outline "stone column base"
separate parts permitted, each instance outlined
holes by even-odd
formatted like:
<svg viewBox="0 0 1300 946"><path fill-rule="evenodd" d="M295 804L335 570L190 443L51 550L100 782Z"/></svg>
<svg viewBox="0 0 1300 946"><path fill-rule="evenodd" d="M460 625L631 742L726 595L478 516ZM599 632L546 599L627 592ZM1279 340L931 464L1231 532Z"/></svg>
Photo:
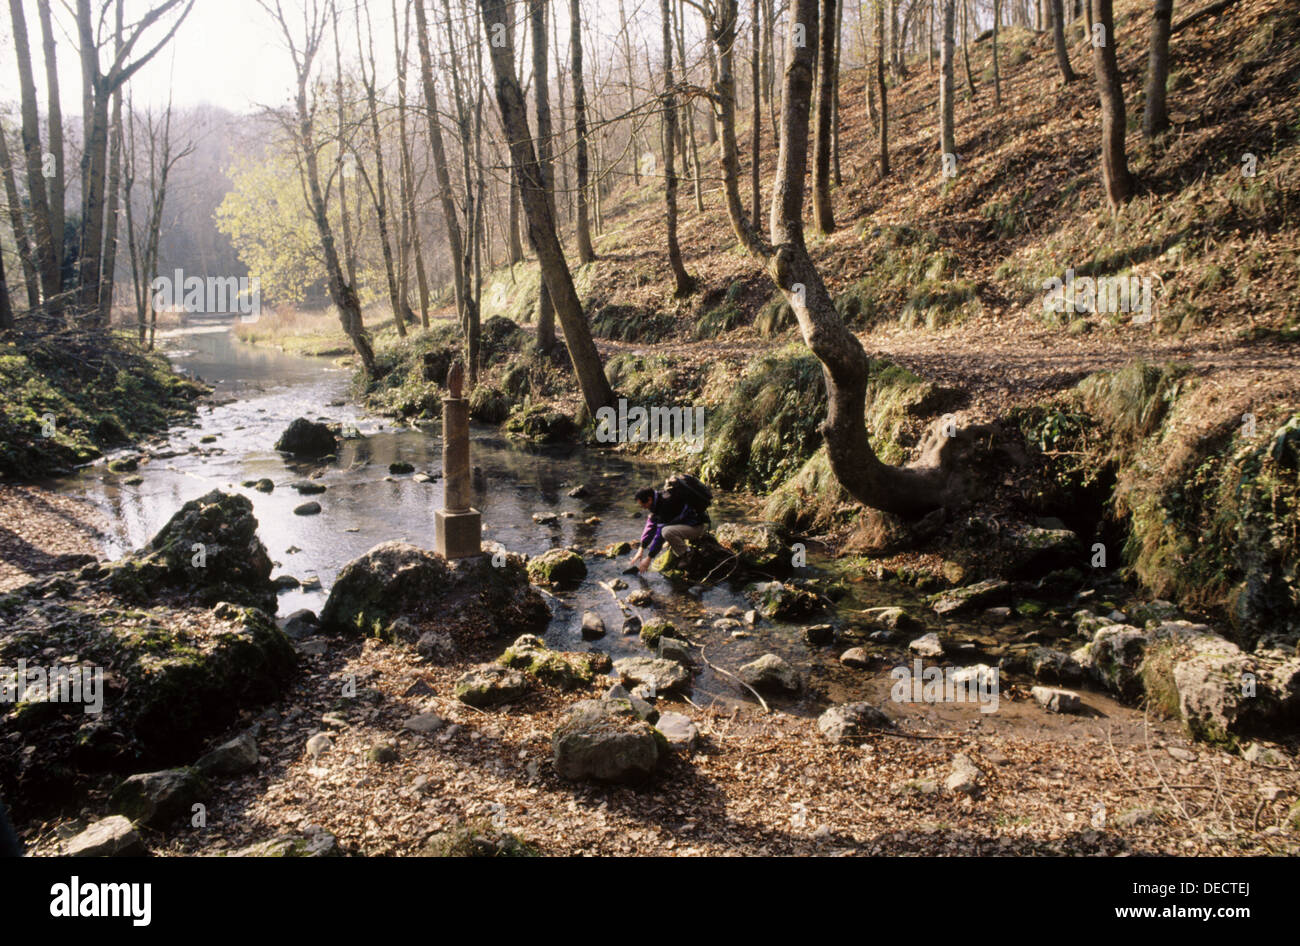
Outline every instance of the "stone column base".
<svg viewBox="0 0 1300 946"><path fill-rule="evenodd" d="M435 552L448 559L458 559L481 554L481 513L477 510L471 509L465 512L451 512L444 510L435 510Z"/></svg>

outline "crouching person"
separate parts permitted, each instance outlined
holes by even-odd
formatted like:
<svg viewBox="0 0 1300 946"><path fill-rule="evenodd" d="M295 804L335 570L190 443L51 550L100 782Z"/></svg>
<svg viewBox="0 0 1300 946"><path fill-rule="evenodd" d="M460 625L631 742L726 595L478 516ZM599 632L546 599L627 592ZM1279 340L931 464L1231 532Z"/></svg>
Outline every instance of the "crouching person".
<svg viewBox="0 0 1300 946"><path fill-rule="evenodd" d="M686 542L703 535L709 522L707 507L712 497L711 492L694 478L679 475L669 479L665 491L647 487L636 491L636 501L648 513L638 549L630 565L644 574L665 541L688 568L693 555Z"/></svg>

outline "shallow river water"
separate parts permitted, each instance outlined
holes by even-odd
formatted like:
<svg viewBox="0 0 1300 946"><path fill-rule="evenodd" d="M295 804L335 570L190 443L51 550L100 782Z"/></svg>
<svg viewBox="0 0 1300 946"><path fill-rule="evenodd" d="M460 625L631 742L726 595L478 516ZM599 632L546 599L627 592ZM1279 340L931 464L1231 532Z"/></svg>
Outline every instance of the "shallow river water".
<svg viewBox="0 0 1300 946"><path fill-rule="evenodd" d="M109 522L103 550L113 558L145 543L185 502L216 488L246 495L253 503L261 537L276 565L274 575L288 574L319 588L284 591L278 599L281 616L302 607L319 611L341 566L382 541L398 540L432 548L435 511L443 501L441 476L421 484L410 475L389 476L388 464L402 459L426 474L441 473L440 425L419 431L362 413L346 401L350 374L322 359L308 359L239 343L224 325L169 335L164 344L177 367L215 386L213 399L201 407L194 426L179 427L146 446L152 458L135 472L142 482L128 486L129 474L111 474L101 462L80 472L60 487L100 505ZM637 541L643 520L632 499L636 487L660 484L670 470L647 462L580 446L537 448L508 442L495 428L473 426L474 505L482 511L484 537L532 557L554 547L601 548L619 540ZM752 607L740 588L724 583L687 587L649 571L643 576L621 576L627 561L588 556L589 577L576 590L549 598L553 615L545 636L550 646L571 650L597 649L618 657L648 653L637 636L621 636L622 609L600 582L620 578L654 593L654 606L635 609L644 620L663 615L706 651L709 661L730 671L766 652L775 652L792 662L809 684L799 698L780 702L789 711L811 714L831 700L887 697L888 674L847 670L836 660L843 647L814 647L803 640L803 627L764 622L743 640L708 625L729 606ZM337 462L326 465L317 481L328 488L319 496L301 497L289 484L321 468L319 464L294 462L272 448L283 429L297 416L355 426L363 436L344 441ZM923 619L934 619L909 586L860 581L838 611L814 620L839 624L854 609L899 604ZM749 700L735 683L701 664L689 694L699 704ZM581 639L580 622L584 609L598 611L610 632L590 644ZM913 708L936 721L981 718L974 706ZM719 496L713 515L714 525L744 514L744 507L732 497ZM321 502L322 514L303 517L292 510L309 498ZM276 483L270 495L239 484L263 477ZM808 567L796 573L811 577L830 564L810 554ZM541 526L532 520L535 512L559 514L557 522ZM580 500L566 495L578 483L586 484L590 494ZM954 626L933 621L935 630ZM970 630L988 636L987 626Z"/></svg>

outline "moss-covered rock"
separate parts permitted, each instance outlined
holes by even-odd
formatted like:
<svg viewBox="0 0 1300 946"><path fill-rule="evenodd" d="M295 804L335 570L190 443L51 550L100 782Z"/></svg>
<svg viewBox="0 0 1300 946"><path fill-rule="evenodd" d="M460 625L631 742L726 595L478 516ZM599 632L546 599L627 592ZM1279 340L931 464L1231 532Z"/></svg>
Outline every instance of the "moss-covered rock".
<svg viewBox="0 0 1300 946"><path fill-rule="evenodd" d="M542 444L569 442L575 439L578 433L578 426L570 416L554 408L543 404L536 404L515 410L507 419L504 429L508 435L533 443Z"/></svg>
<svg viewBox="0 0 1300 946"><path fill-rule="evenodd" d="M639 636L641 640L647 647L654 649L658 646L660 639L666 635L670 637L675 637L677 632L675 627L672 623L665 620L652 620L642 625Z"/></svg>
<svg viewBox="0 0 1300 946"><path fill-rule="evenodd" d="M759 522L755 523L725 523L718 527L715 533L719 544L736 556L745 567L764 570L779 566L790 566L790 554L777 528L770 523Z"/></svg>
<svg viewBox="0 0 1300 946"><path fill-rule="evenodd" d="M552 651L537 635L527 634L519 637L497 660L502 666L519 670L548 686L567 691L583 688L590 685L598 674L607 671L611 663L608 656L600 653L577 653Z"/></svg>
<svg viewBox="0 0 1300 946"><path fill-rule="evenodd" d="M273 565L257 534L258 525L248 498L215 490L183 505L143 549L100 569L100 582L122 599L140 603L154 602L160 595L188 596L207 606L225 600L275 612L275 590L270 578Z"/></svg>
<svg viewBox="0 0 1300 946"><path fill-rule="evenodd" d="M816 594L791 584L773 581L753 588L752 594L757 598L759 612L768 619L784 621L796 621L805 619L821 611L825 605L822 598Z"/></svg>
<svg viewBox="0 0 1300 946"><path fill-rule="evenodd" d="M391 542L378 545L340 570L319 619L322 628L335 633L382 636L399 616L416 629L464 629L465 633L491 634L514 633L539 626L549 618L549 608L529 583L522 557L500 550L449 562L436 553L403 543Z"/></svg>
<svg viewBox="0 0 1300 946"><path fill-rule="evenodd" d="M497 664L486 664L466 672L455 683L453 693L456 699L468 705L480 708L512 701L525 694L528 687L527 681L522 673Z"/></svg>
<svg viewBox="0 0 1300 946"><path fill-rule="evenodd" d="M529 577L534 583L561 586L575 585L587 576L587 567L581 556L567 549L552 549L530 560L527 567Z"/></svg>

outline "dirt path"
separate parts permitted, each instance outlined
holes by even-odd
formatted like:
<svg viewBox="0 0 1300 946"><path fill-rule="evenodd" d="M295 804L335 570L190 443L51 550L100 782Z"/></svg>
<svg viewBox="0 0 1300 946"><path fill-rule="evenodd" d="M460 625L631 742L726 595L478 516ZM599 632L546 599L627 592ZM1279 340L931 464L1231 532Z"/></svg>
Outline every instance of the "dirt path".
<svg viewBox="0 0 1300 946"><path fill-rule="evenodd" d="M97 557L99 537L103 523L102 515L93 505L39 486L0 484L0 592L9 590L49 573L74 567L85 556Z"/></svg>

